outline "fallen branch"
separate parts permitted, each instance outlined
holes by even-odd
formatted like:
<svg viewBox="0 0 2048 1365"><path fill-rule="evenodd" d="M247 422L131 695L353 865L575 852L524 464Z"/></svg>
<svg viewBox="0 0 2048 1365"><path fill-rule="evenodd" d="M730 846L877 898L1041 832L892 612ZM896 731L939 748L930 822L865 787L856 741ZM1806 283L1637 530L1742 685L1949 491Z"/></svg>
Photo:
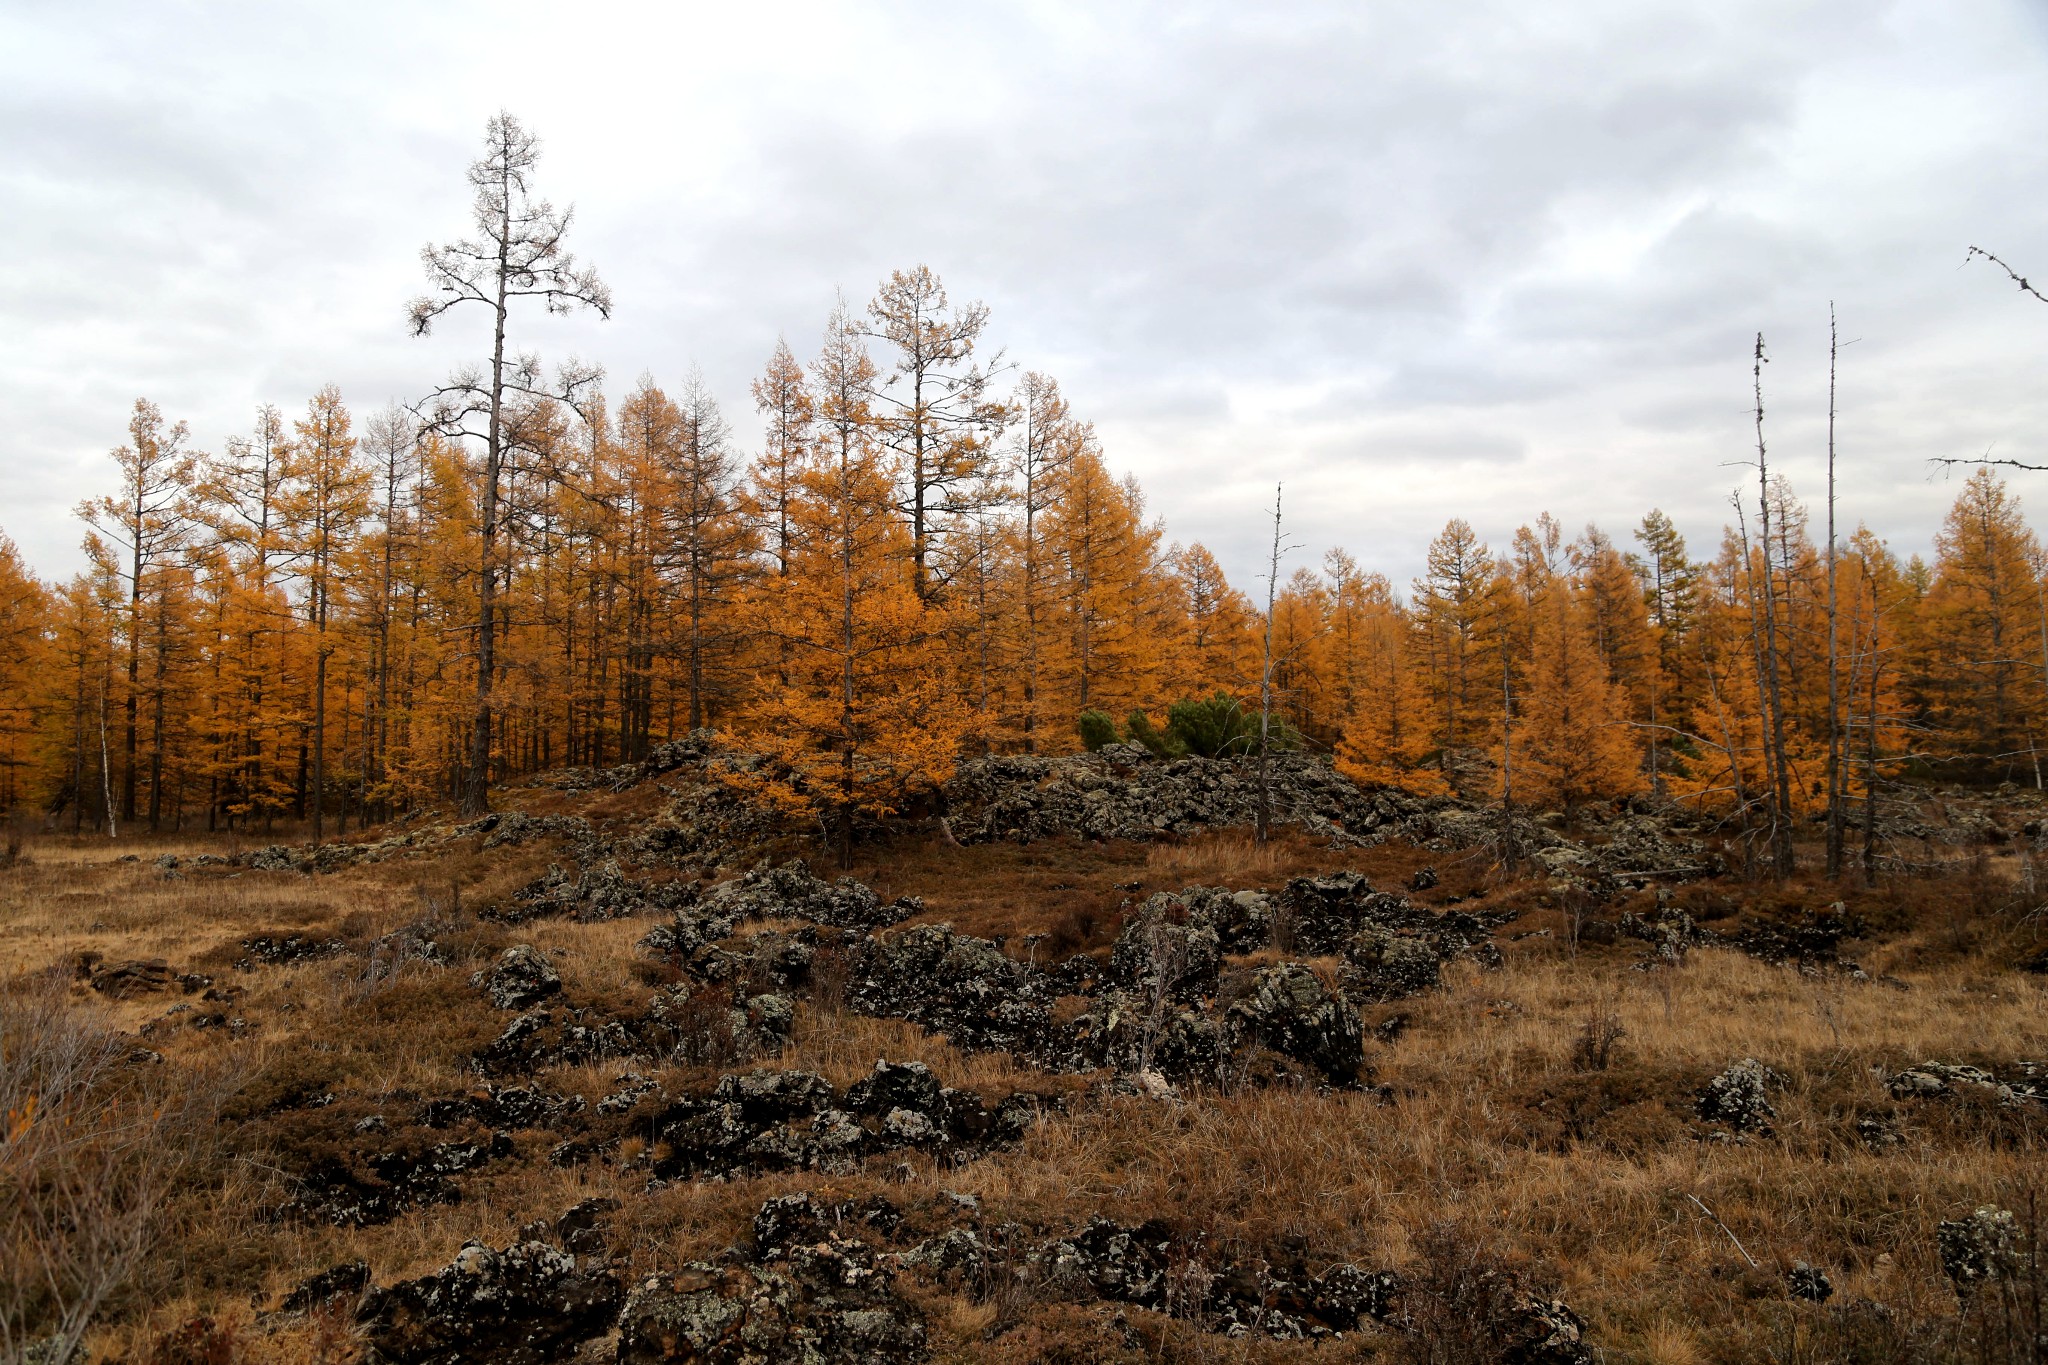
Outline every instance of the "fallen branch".
<svg viewBox="0 0 2048 1365"><path fill-rule="evenodd" d="M1685 1197L1722 1230L1729 1238L1748 1265L1753 1269L1757 1268L1758 1264L1731 1230L1698 1198L1688 1193Z"/></svg>

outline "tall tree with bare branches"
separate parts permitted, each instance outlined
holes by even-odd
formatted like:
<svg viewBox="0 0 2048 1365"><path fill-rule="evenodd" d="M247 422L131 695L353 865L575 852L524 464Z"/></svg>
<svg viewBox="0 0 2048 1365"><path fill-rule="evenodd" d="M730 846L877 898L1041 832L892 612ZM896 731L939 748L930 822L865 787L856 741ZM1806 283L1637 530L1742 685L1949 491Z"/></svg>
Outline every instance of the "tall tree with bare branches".
<svg viewBox="0 0 2048 1365"><path fill-rule="evenodd" d="M482 439L485 453L478 492L481 543L476 612L476 691L462 808L471 815L488 810L492 723L492 694L496 669L496 589L500 571L501 494L508 458L507 396L528 401L576 403L600 378L597 370L569 363L549 382L534 354L507 355L509 313L516 300L537 299L551 315L591 308L608 319L612 306L611 292L590 267L579 267L564 242L574 214L535 196L530 180L539 155L539 141L510 114L500 111L487 125L485 154L469 167L476 236L423 249L422 258L433 292L414 299L408 312L413 335L423 337L444 314L471 303L491 310L494 338L488 368L461 370L423 403L423 417L444 433Z"/></svg>

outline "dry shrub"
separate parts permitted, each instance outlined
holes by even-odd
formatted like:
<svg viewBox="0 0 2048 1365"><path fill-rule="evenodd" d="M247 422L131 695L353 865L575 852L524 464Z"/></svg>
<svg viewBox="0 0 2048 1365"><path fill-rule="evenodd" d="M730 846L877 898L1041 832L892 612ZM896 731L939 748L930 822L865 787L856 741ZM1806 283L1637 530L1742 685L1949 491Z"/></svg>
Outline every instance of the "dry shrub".
<svg viewBox="0 0 2048 1365"><path fill-rule="evenodd" d="M158 1240L166 1202L207 1143L222 1092L188 1068L172 1085L162 1076L163 1066L122 1039L94 1006L72 1004L58 978L47 975L0 990L0 1233L0 1355L17 1360L35 1341L42 1361L58 1365L71 1360L96 1313L138 1273Z"/></svg>
<svg viewBox="0 0 2048 1365"><path fill-rule="evenodd" d="M1402 1358L1417 1365L1503 1365L1515 1358L1510 1349L1522 1334L1519 1310L1527 1298L1514 1271L1485 1240L1451 1222L1436 1222L1423 1230L1412 1239L1417 1261L1404 1278L1400 1307L1408 1331L1399 1348Z"/></svg>
<svg viewBox="0 0 2048 1365"><path fill-rule="evenodd" d="M1582 1027L1573 1046L1572 1063L1576 1071L1606 1071L1615 1057L1620 1040L1626 1036L1626 1030L1615 1010L1594 1010Z"/></svg>
<svg viewBox="0 0 2048 1365"><path fill-rule="evenodd" d="M232 1321L218 1321L209 1317L196 1317L157 1337L144 1358L145 1365L235 1365L240 1355L241 1337Z"/></svg>

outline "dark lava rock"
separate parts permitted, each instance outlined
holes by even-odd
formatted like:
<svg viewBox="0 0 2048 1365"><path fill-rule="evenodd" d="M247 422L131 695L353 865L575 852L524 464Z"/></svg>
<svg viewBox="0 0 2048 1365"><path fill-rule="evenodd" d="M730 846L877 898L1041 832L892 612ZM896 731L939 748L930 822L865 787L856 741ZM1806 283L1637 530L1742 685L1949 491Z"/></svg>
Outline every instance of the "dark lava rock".
<svg viewBox="0 0 2048 1365"><path fill-rule="evenodd" d="M550 1065L575 1065L617 1058L645 1057L652 1053L643 1040L620 1019L586 1019L584 1010L531 1010L513 1019L500 1037L473 1056L472 1067L483 1076L527 1074Z"/></svg>
<svg viewBox="0 0 2048 1365"><path fill-rule="evenodd" d="M246 956L235 964L242 970L252 970L255 964L272 965L286 965L319 960L342 955L348 951L346 943L338 939L312 940L299 935L280 936L257 936L243 940L241 945Z"/></svg>
<svg viewBox="0 0 2048 1365"><path fill-rule="evenodd" d="M112 963L100 961L97 954L84 954L79 958L79 971L94 991L120 1000L167 990L178 984L179 977L163 959L138 959Z"/></svg>
<svg viewBox="0 0 2048 1365"><path fill-rule="evenodd" d="M1734 1131L1768 1134L1776 1112L1766 1093L1779 1080L1772 1072L1754 1059L1744 1059L1711 1080L1697 1095L1695 1105L1696 1114L1703 1121L1723 1124Z"/></svg>
<svg viewBox="0 0 2048 1365"><path fill-rule="evenodd" d="M1050 1007L1061 991L1050 975L1008 958L993 941L953 933L947 925L914 926L889 940L870 939L859 942L850 961L846 997L849 1007L862 1014L905 1019L944 1036L962 1049L1008 1051L1056 1065L1060 1032L1052 1022Z"/></svg>
<svg viewBox="0 0 2048 1365"><path fill-rule="evenodd" d="M1984 1282L2010 1277L2020 1268L2024 1249L2019 1223L2012 1212L1992 1205L1981 1206L1964 1218L1940 1223L1937 1229L1938 1248L1943 1269L1959 1296L1968 1299Z"/></svg>
<svg viewBox="0 0 2048 1365"><path fill-rule="evenodd" d="M1883 1151L1902 1146L1905 1139L1899 1128L1896 1118L1887 1114L1871 1114L1860 1117L1856 1122L1857 1135L1864 1145L1874 1151Z"/></svg>
<svg viewBox="0 0 2048 1365"><path fill-rule="evenodd" d="M827 1235L825 1239L773 1246L758 1263L730 1255L717 1262L693 1262L675 1273L647 1278L630 1294L620 1318L620 1365L663 1365L686 1362L708 1365L878 1365L926 1358L926 1331L918 1309L894 1293L889 1273L864 1243Z"/></svg>
<svg viewBox="0 0 2048 1365"><path fill-rule="evenodd" d="M416 1121L424 1127L442 1129L472 1123L495 1129L518 1130L553 1130L584 1110L587 1102L580 1096L556 1094L536 1086L503 1087L487 1085L463 1095L427 1100L419 1109Z"/></svg>
<svg viewBox="0 0 2048 1365"><path fill-rule="evenodd" d="M1755 921L1734 933L1729 941L1748 955L1767 962L1815 967L1834 967L1840 965L1838 950L1843 939L1857 935L1861 925L1838 904L1816 911L1806 911L1792 916Z"/></svg>
<svg viewBox="0 0 2048 1365"><path fill-rule="evenodd" d="M370 1283L370 1270L367 1262L358 1260L337 1265L304 1280L284 1295L275 1312L280 1315L303 1315L343 1301L353 1307Z"/></svg>
<svg viewBox="0 0 2048 1365"><path fill-rule="evenodd" d="M871 1075L842 1093L821 1077L805 1071L761 1071L723 1076L710 1091L674 1101L645 1121L653 1142L652 1170L660 1178L787 1169L850 1170L866 1156L912 1147L958 1161L1019 1140L1037 1119L1045 1100L1028 1094L1013 1095L991 1108L971 1092L944 1089L922 1064L883 1061Z"/></svg>
<svg viewBox="0 0 2048 1365"><path fill-rule="evenodd" d="M643 1015L621 1017L601 1015L593 1010L556 1006L528 1011L513 1019L501 1036L472 1056L471 1067L485 1077L527 1074L548 1066L623 1060L670 1060L699 1063L729 1063L776 1055L787 1045L794 1026L794 1005L787 998L772 994L747 997L721 987L696 990L680 984L655 997Z"/></svg>
<svg viewBox="0 0 2048 1365"><path fill-rule="evenodd" d="M1362 1062L1363 1027L1356 1009L1340 995L1330 990L1314 972L1300 963L1284 963L1256 970L1242 983L1241 992L1225 1012L1225 1045L1234 1051L1248 1041L1317 1068L1332 1085L1355 1085Z"/></svg>
<svg viewBox="0 0 2048 1365"><path fill-rule="evenodd" d="M757 1255L768 1258L794 1244L824 1241L846 1229L868 1229L887 1236L901 1226L902 1212L883 1195L822 1205L810 1193L798 1193L767 1200L753 1219L752 1230Z"/></svg>
<svg viewBox="0 0 2048 1365"><path fill-rule="evenodd" d="M592 840L593 832L587 820L576 817L554 815L536 816L519 811L508 811L487 815L454 829L451 834L458 836L485 834L482 847L486 850L509 845L514 846L544 838L561 838L584 844Z"/></svg>
<svg viewBox="0 0 2048 1365"><path fill-rule="evenodd" d="M720 884L704 897L706 910L737 919L794 917L837 928L868 930L896 924L922 911L922 901L912 897L884 903L871 889L847 876L831 884L813 876L803 859L795 859L777 867L750 872L737 879Z"/></svg>
<svg viewBox="0 0 2048 1365"><path fill-rule="evenodd" d="M610 1274L580 1271L575 1257L536 1241L523 1241L499 1251L469 1242L443 1272L367 1293L355 1318L373 1360L400 1365L550 1365L569 1356L577 1345L607 1330L617 1317L622 1289Z"/></svg>
<svg viewBox="0 0 2048 1365"><path fill-rule="evenodd" d="M1439 878L1434 866L1425 866L1410 878L1409 891L1417 893L1433 889L1439 884Z"/></svg>
<svg viewBox="0 0 2048 1365"><path fill-rule="evenodd" d="M962 842L1001 840L1026 841L1062 835L1099 839L1147 840L1188 836L1213 827L1243 828L1254 824L1259 803L1259 780L1252 760L1189 758L1163 762L1139 756L1127 746L1112 746L1099 753L1052 758L1022 757L986 758L960 764L945 789L949 823ZM1361 789L1335 772L1326 756L1285 752L1271 757L1269 790L1274 824L1300 826L1321 837L1358 841L1429 810L1435 805L1393 791Z"/></svg>
<svg viewBox="0 0 2048 1365"><path fill-rule="evenodd" d="M1222 954L1248 954L1273 942L1274 912L1272 898L1260 891L1237 891L1197 886L1170 893L1159 893L1147 899L1139 913L1214 931Z"/></svg>
<svg viewBox="0 0 2048 1365"><path fill-rule="evenodd" d="M1787 1291L1792 1297L1816 1303L1824 1302L1833 1296L1833 1286L1829 1277L1821 1270L1800 1260L1785 1275Z"/></svg>
<svg viewBox="0 0 2048 1365"><path fill-rule="evenodd" d="M386 1223L416 1207L460 1202L460 1191L449 1177L512 1153L510 1137L499 1132L486 1141L443 1143L419 1152L391 1151L352 1159L323 1161L301 1175L297 1191L283 1207L284 1214L342 1226L368 1226Z"/></svg>
<svg viewBox="0 0 2048 1365"><path fill-rule="evenodd" d="M627 1112L660 1088L653 1078L629 1071L614 1078L612 1090L595 1105L596 1112L601 1115L613 1115Z"/></svg>
<svg viewBox="0 0 2048 1365"><path fill-rule="evenodd" d="M242 864L254 870L292 871L301 869L294 851L289 847L280 845L264 847L241 856Z"/></svg>
<svg viewBox="0 0 2048 1365"><path fill-rule="evenodd" d="M529 944L519 944L505 950L491 969L476 974L471 980L472 987L485 988L493 1005L500 1009L525 1009L561 992L561 978L545 955Z"/></svg>
<svg viewBox="0 0 2048 1365"><path fill-rule="evenodd" d="M2016 1064L2005 1077L1975 1066L1946 1064L1927 1061L1904 1070L1888 1079L1887 1090L1896 1099L1951 1099L1966 1095L1981 1097L2005 1107L2016 1107L2030 1103L2048 1103L2048 1066L2024 1062Z"/></svg>
<svg viewBox="0 0 2048 1365"><path fill-rule="evenodd" d="M1014 1274L1039 1281L1056 1291L1182 1314L1206 1330L1235 1336L1250 1333L1281 1339L1313 1339L1356 1330L1370 1320L1390 1321L1398 1283L1395 1275L1341 1263L1314 1274L1304 1265L1241 1260L1215 1253L1198 1239L1183 1239L1162 1219L1129 1226L1098 1217L1076 1234L1018 1248L1018 1230L1008 1225L989 1234L959 1228L919 1245L902 1258L905 1266L928 1270L938 1278L991 1291L1004 1265L1015 1265Z"/></svg>
<svg viewBox="0 0 2048 1365"><path fill-rule="evenodd" d="M1150 1071L1173 1081L1215 1081L1220 1079L1224 1055L1223 1034L1216 1015L1202 1002L1184 1006L1161 996L1127 991L1108 991L1098 997L1087 1012L1074 1022L1073 1054L1084 1065L1109 1067L1126 1076Z"/></svg>
<svg viewBox="0 0 2048 1365"><path fill-rule="evenodd" d="M543 875L517 892L510 905L479 913L482 918L514 923L549 916L567 916L580 922L594 922L676 909L695 901L695 888L691 883L643 881L626 876L615 859L606 859L580 866L574 877L552 864Z"/></svg>
<svg viewBox="0 0 2048 1365"><path fill-rule="evenodd" d="M1214 926L1194 917L1179 900L1162 895L1153 897L1127 919L1113 949L1110 962L1110 978L1146 997L1185 1000L1213 992L1222 961L1221 941Z"/></svg>

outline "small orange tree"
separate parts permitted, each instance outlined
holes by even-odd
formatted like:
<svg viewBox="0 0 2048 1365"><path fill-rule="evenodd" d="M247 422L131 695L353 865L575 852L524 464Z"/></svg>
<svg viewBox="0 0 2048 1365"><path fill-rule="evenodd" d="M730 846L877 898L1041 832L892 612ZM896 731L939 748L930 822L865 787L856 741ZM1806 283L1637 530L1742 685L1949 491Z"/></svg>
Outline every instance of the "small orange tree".
<svg viewBox="0 0 2048 1365"><path fill-rule="evenodd" d="M1408 625L1402 617L1391 611L1366 619L1355 663L1362 685L1334 755L1336 771L1362 785L1389 787L1426 797L1450 795L1452 789L1440 770L1421 766L1435 749L1431 733L1430 701L1420 673L1407 659Z"/></svg>
<svg viewBox="0 0 2048 1365"><path fill-rule="evenodd" d="M1625 718L1625 698L1606 674L1587 613L1562 580L1553 580L1533 604L1535 623L1528 692L1511 736L1517 795L1570 811L1580 803L1625 795L1641 789L1641 754Z"/></svg>
<svg viewBox="0 0 2048 1365"><path fill-rule="evenodd" d="M850 866L855 822L861 816L884 818L949 777L966 721L945 663L945 614L917 593L911 537L896 513L894 494L865 397L874 379L873 367L842 311L828 332L826 348L814 370L821 449L799 476L789 503L788 569L755 593L761 627L784 647L776 668L760 677L758 697L741 716L747 744L769 759L759 769L731 773L732 783L789 814L817 817L837 841L842 866Z"/></svg>

